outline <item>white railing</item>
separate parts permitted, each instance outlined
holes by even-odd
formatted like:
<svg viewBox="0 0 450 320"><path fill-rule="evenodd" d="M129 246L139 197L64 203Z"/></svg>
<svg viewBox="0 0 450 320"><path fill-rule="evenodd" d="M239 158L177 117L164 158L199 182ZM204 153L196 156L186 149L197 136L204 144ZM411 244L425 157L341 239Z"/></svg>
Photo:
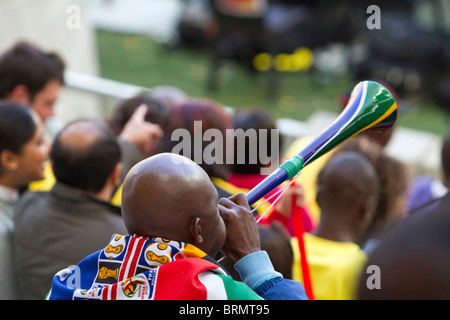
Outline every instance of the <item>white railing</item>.
<svg viewBox="0 0 450 320"><path fill-rule="evenodd" d="M66 71L64 75L66 86L70 88L98 95L109 97L116 99L126 99L144 91L150 91L151 89L104 78L92 75L70 71Z"/></svg>

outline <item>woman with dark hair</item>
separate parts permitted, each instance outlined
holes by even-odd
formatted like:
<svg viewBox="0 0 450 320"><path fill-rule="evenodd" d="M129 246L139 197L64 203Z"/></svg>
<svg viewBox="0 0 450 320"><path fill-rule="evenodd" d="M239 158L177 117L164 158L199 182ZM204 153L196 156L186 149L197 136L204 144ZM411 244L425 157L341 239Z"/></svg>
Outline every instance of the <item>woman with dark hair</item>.
<svg viewBox="0 0 450 320"><path fill-rule="evenodd" d="M43 173L44 165L49 153L49 145L43 140L43 126L41 121L35 112L27 106L10 102L0 102L0 187L18 191L17 190L28 185L32 181L38 180L43 178Z"/></svg>
<svg viewBox="0 0 450 320"><path fill-rule="evenodd" d="M14 206L19 197L19 189L27 186L30 182L44 178L44 168L50 148L43 138L43 126L39 117L30 107L10 102L0 102L0 108L0 271L0 299L14 299L16 295L11 253L14 222L13 218Z"/></svg>

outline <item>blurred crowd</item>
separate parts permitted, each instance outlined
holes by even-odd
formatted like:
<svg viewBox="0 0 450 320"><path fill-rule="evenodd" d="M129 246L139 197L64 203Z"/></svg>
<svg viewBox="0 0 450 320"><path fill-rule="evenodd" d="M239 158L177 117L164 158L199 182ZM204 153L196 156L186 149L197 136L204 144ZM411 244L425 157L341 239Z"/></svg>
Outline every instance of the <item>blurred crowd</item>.
<svg viewBox="0 0 450 320"><path fill-rule="evenodd" d="M310 141L312 137L302 137L286 147L281 136L258 136L258 143L246 143L243 149L233 150L225 143L221 150L216 150L215 161L197 161L196 169L172 166L157 156L177 153L180 141L173 137L179 128L195 135L195 122L201 121L203 132L213 128L226 137L229 129L276 131L276 119L256 106L238 106L232 114L216 101L202 97L193 97L178 88L164 87L121 100L103 121L81 118L68 123L50 139L43 135L46 120L55 114L54 107L64 83L65 60L56 54L44 51L30 43L19 42L0 55L0 299L44 299L55 287L55 278L65 279L59 272L100 250L120 250L109 245L112 236L134 234L156 237L166 234L176 241L191 241L218 263L236 283L249 283L249 276L234 267L240 259L259 248L266 252L279 279L300 281L308 299L322 300L377 299L449 299L449 259L448 255L449 199L447 193L450 177L449 138L444 137L442 148L442 178L414 176L406 165L384 152L395 126L383 132L363 133L350 139L309 165L277 200L275 196L286 186L279 187L252 206L236 194L246 193L265 179L260 169L278 165L295 154ZM202 223L204 216L187 222L184 215L211 209L213 213L219 210L227 231L218 249L216 242L222 231ZM255 218L251 224L256 230L232 229L234 216L242 216L250 211ZM195 156L211 147L211 140L204 139L200 144L188 144L189 151L181 155L195 162ZM262 147L272 155L270 163L250 160L249 153L259 153ZM215 191L197 185L205 183L205 176ZM366 78L380 68L376 65L372 71L363 71ZM247 156L243 161L236 161L243 150ZM370 272L372 266L378 266L380 274ZM313 0L301 5L313 7ZM261 265L252 263L253 272ZM234 161L227 161L230 151ZM373 46L383 46L377 40ZM335 107L340 111L346 104Z"/></svg>
<svg viewBox="0 0 450 320"><path fill-rule="evenodd" d="M355 1L263 0L186 0L184 10L177 25L178 37L178 45L199 48L211 48L216 61L231 60L252 71L259 70L254 57L261 53L266 53L273 56L291 54L300 49L309 49L314 57L314 62L302 61L303 66L315 75L315 79L320 82L337 75L348 74L355 79L370 79L386 83L400 95L423 96L436 101L446 111L449 105L448 91L449 77L449 58L448 49L450 32L449 25L449 7L445 1L414 1L410 0L394 1ZM210 85L214 87L216 79L212 78ZM377 6L378 11L369 10Z"/></svg>

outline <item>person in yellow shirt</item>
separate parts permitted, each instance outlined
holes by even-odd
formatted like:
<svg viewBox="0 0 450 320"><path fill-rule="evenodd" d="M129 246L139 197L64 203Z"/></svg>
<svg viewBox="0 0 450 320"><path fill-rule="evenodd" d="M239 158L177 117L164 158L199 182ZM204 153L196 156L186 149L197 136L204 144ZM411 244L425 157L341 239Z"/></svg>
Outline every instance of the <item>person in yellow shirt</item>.
<svg viewBox="0 0 450 320"><path fill-rule="evenodd" d="M331 157L319 174L317 189L317 202L321 210L321 220L314 233L304 233L303 239L314 299L321 300L340 300L355 299L357 285L364 264L367 260L367 256L356 243L367 228L373 217L379 195L379 183L377 175L371 163L362 155L356 152L342 152ZM304 282L297 239L293 238L292 243L295 254L293 268L293 279Z"/></svg>

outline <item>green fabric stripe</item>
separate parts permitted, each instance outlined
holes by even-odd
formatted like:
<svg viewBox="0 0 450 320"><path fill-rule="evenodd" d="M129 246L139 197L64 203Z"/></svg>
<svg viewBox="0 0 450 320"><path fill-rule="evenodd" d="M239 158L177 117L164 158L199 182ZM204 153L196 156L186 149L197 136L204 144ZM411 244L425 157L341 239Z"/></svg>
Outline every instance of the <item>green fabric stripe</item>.
<svg viewBox="0 0 450 320"><path fill-rule="evenodd" d="M263 299L259 296L251 289L245 284L241 282L236 281L230 276L221 275L217 274L222 279L227 295L227 300L261 300Z"/></svg>

